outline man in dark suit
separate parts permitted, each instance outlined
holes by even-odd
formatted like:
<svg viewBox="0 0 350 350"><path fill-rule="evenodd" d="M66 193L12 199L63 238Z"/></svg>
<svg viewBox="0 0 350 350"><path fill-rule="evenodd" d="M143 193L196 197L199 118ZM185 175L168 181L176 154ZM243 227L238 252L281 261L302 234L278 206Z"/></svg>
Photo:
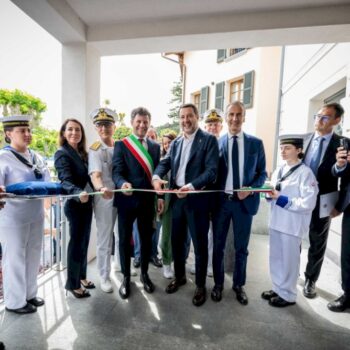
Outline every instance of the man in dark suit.
<svg viewBox="0 0 350 350"><path fill-rule="evenodd" d="M189 228L194 247L196 266L196 289L192 301L195 306L201 306L206 301L206 280L208 256L209 203L211 194L185 194L189 190L198 190L205 189L209 185L214 182L217 174L218 145L215 137L201 130L198 126L199 116L196 106L192 104L185 104L180 107L179 113L180 119L180 125L183 131L183 135L172 142L171 147L167 155L160 163L154 172L153 183L155 189L160 190L165 182L161 179L171 170L170 183L170 189L179 189L179 193L171 199L172 219L172 249L174 261L175 278L166 289L168 294L176 292L178 288L186 283L186 276L185 269L187 250L187 233Z"/></svg>
<svg viewBox="0 0 350 350"><path fill-rule="evenodd" d="M344 149L344 147L338 148L338 152L336 156L337 161L332 170L334 175L342 177L342 186L345 190L341 192L339 203L340 204L339 209L343 213L341 235L341 265L342 287L344 294L334 301L328 304L328 309L334 312L342 312L349 308L350 308L350 153L348 149L350 145L349 139L347 139L345 143L349 146Z"/></svg>
<svg viewBox="0 0 350 350"><path fill-rule="evenodd" d="M339 147L341 137L333 132L333 128L340 122L344 111L341 105L337 103L331 103L323 106L314 117L314 124L315 132L307 135L304 142L305 148L305 152L304 163L312 169L318 181L319 191L316 207L313 211L310 225L309 236L310 246L308 252L308 260L305 272L305 284L303 290L304 297L313 298L316 296L316 282L319 277L326 249L328 234L332 217L334 217L340 214L340 206L339 199L329 216L320 218L320 198L323 196L329 196L330 193L338 191L338 178L333 176L331 170L336 160L337 147Z"/></svg>
<svg viewBox="0 0 350 350"><path fill-rule="evenodd" d="M140 279L144 286L145 291L149 293L153 292L155 288L148 274L148 264L150 259L152 236L154 231L153 226L155 214L155 194L146 192L144 193L138 192L127 191L115 196L114 204L118 209L119 244L121 267L124 278L119 291L121 298L126 299L130 294L130 261L132 253L131 239L132 235L133 223L137 219L139 233L141 246L141 274ZM113 155L112 162L113 169L112 176L114 182L117 188L128 190L134 189L153 189L152 182L153 169L157 166L160 158L160 146L155 142L147 138L146 135L150 123L151 115L149 111L142 107L134 109L131 113L131 123L133 130L133 134L123 140L116 142ZM161 211L163 201L159 199L159 210Z"/></svg>
<svg viewBox="0 0 350 350"><path fill-rule="evenodd" d="M261 187L264 183L267 175L265 168L266 164L263 144L261 140L243 132L242 127L245 120L245 106L240 102L236 101L227 106L225 116L229 132L219 139L219 164L217 184L218 189L225 192L220 194L216 212L214 210L213 219L214 248L213 255L213 268L215 284L210 297L215 301L221 301L224 284L224 253L227 235L231 220L233 221L233 230L235 254L235 263L233 277L233 289L239 302L244 305L248 304L248 299L244 289L246 278L246 270L248 251L248 246L253 216L257 213L259 205L259 194L245 191L232 192L243 187Z"/></svg>

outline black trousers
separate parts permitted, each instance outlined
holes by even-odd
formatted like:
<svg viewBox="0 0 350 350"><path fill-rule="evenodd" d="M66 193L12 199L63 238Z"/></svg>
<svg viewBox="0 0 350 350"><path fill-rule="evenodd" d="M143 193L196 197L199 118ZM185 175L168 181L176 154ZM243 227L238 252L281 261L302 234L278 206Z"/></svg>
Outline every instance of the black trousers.
<svg viewBox="0 0 350 350"><path fill-rule="evenodd" d="M350 204L345 211L343 215L342 224L341 252L341 267L342 285L342 289L349 299L350 297Z"/></svg>
<svg viewBox="0 0 350 350"><path fill-rule="evenodd" d="M194 206L189 205L188 196L182 199L174 198L171 208L172 210L172 230L171 237L172 251L174 263L175 276L177 279L181 279L186 275L185 270L185 266L188 253L188 229L189 229L193 243L194 248L196 272L195 277L197 287L205 287L208 261L208 241L209 219L209 206L207 210L202 210Z"/></svg>
<svg viewBox="0 0 350 350"><path fill-rule="evenodd" d="M329 230L331 222L331 217L319 218L319 196L317 202L315 209L313 211L310 225L309 236L310 246L308 252L308 262L306 266L305 277L307 279L309 279L315 282L318 280L323 262L326 249Z"/></svg>
<svg viewBox="0 0 350 350"><path fill-rule="evenodd" d="M78 289L82 286L80 280L86 279L87 273L87 254L90 236L92 216L92 203L91 199L88 203L81 203L72 199L67 201L65 208L65 213L70 225L70 239L67 252L67 279L65 289Z"/></svg>
<svg viewBox="0 0 350 350"><path fill-rule="evenodd" d="M140 245L141 271L142 275L148 272L148 266L151 254L152 240L154 229L153 225L155 214L155 197L148 194L139 195L140 199L137 206L130 207L122 205L118 206L118 219L119 241L119 245L120 259L122 272L125 277L130 277L130 260L133 253L133 248L131 244L133 225L134 222L137 218L138 229L139 231Z"/></svg>

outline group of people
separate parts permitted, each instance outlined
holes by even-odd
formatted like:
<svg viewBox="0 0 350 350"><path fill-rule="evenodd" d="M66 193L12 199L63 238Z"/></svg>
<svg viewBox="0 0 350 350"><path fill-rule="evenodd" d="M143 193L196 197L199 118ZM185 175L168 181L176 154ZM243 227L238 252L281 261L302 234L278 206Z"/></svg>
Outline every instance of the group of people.
<svg viewBox="0 0 350 350"><path fill-rule="evenodd" d="M238 101L228 104L225 113L216 109L210 110L205 114L205 132L199 126L199 114L195 104L183 104L179 110L180 136L164 135L161 146L147 134L151 121L151 113L142 106L131 111L132 134L119 141L113 141L116 114L108 108L98 108L90 114L100 139L87 150L83 125L77 119L67 119L62 125L59 135L59 148L55 155L55 165L64 193L72 195L66 202L64 210L70 224L70 240L68 245L66 290L77 298L90 297L89 289L95 288L95 284L87 278L87 255L93 211L96 219L97 233L97 265L100 277L100 288L106 292L113 292L113 286L110 279L113 236L115 241L114 263L120 266L123 278L119 291L120 298L127 299L132 293L131 286L134 226L137 227L140 249L140 279L146 293L154 293L155 287L148 273L148 266L154 255L152 251L152 240L162 224L162 257L168 273L165 277L172 277L171 263L174 263L174 277L165 290L170 295L186 284L186 264L189 248L189 233L193 243L195 259L195 289L192 301L195 306L203 305L207 298L206 281L209 263L212 267L214 283L210 298L217 303L222 299L225 279L224 256L226 240L231 222L233 227L234 265L232 288L239 303L247 306L248 298L245 288L249 239L254 215L258 212L261 189L267 178L264 146L261 140L242 131L246 115L244 104ZM300 264L301 239L309 232L310 245L303 292L306 298L316 297L316 284L324 258L331 219L343 212L341 262L343 295L327 306L332 311L343 311L350 306L350 154L346 146L348 140L334 133L333 129L341 120L344 110L340 104L331 103L324 106L315 116L315 132L307 135L287 135L280 137L280 148L283 165L274 171L266 198L271 206L269 224L271 290L264 291L261 296L272 306L283 307L295 304ZM4 297L7 310L21 314L33 312L45 302L37 296L36 274L38 270L43 227L43 213L41 201L14 201L7 199L4 209L0 211L0 239L3 247ZM31 180L48 181L49 177L45 164L39 156L28 148L31 140L28 116L3 117L4 130L9 146L0 151L0 186ZM220 137L224 119L227 124L228 133ZM323 209L325 201L331 208L326 214ZM101 192L91 197L90 192Z"/></svg>

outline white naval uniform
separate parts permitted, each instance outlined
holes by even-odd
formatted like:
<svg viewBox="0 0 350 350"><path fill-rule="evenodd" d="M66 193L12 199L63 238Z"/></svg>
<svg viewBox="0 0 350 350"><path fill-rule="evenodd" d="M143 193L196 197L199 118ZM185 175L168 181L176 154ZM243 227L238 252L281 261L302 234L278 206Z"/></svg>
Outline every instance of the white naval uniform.
<svg viewBox="0 0 350 350"><path fill-rule="evenodd" d="M113 231L115 235L115 262L120 266L119 251L119 239L117 217L117 208L113 206L113 199L105 199L101 196L94 196L94 212L96 220L97 232L97 264L100 275L101 278L105 280L109 278L111 267L111 255L113 239ZM93 172L101 172L103 185L111 190L115 188L112 178L112 159L114 147L109 147L100 141L91 146L89 150L89 173L90 177ZM98 148L92 146L100 144Z"/></svg>
<svg viewBox="0 0 350 350"><path fill-rule="evenodd" d="M317 181L310 168L303 164L281 183L281 188L280 195L288 197L288 203L283 207L276 204L276 200L271 201L269 226L270 242L270 274L273 286L272 290L288 302L295 302L297 294L297 280L299 275L300 259L300 247L303 236L308 233L312 212L316 204L318 190ZM271 184L275 187L280 169L276 169L272 176ZM288 172L291 167L286 164L282 166L282 176Z"/></svg>
<svg viewBox="0 0 350 350"><path fill-rule="evenodd" d="M25 306L28 300L37 296L37 277L39 269L42 241L44 230L44 208L42 200L21 201L17 200L6 199L6 203L4 209L0 210L0 240L2 247L4 296L5 306L10 309L17 309ZM17 183L37 180L32 169L27 166L20 161L8 150L0 150L0 185L6 186ZM42 181L50 181L50 175L42 158L36 153L37 159L36 165L41 168L43 175ZM30 154L22 154L32 164L32 160Z"/></svg>

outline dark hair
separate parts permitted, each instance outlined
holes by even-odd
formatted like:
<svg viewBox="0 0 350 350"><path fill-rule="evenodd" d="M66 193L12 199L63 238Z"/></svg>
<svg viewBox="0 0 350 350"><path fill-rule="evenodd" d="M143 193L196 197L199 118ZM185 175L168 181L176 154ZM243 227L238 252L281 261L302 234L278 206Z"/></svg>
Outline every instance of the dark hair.
<svg viewBox="0 0 350 350"><path fill-rule="evenodd" d="M199 116L198 110L196 106L194 104L190 103L184 103L186 104L182 104L179 108L179 112L180 114L180 110L186 108L192 108L195 115Z"/></svg>
<svg viewBox="0 0 350 350"><path fill-rule="evenodd" d="M64 132L66 131L67 123L72 122L76 123L80 126L82 134L81 140L78 144L78 152L81 156L84 161L87 161L88 157L88 154L86 150L86 138L84 129L82 124L77 119L73 118L69 118L65 120L60 129L59 136L59 145L62 146L68 144L67 140L64 136Z"/></svg>
<svg viewBox="0 0 350 350"><path fill-rule="evenodd" d="M163 139L164 137L168 138L171 142L177 137L175 133L167 133L169 134L164 134L162 137L162 148L161 155L163 158L166 154L166 152L163 146Z"/></svg>
<svg viewBox="0 0 350 350"><path fill-rule="evenodd" d="M151 121L151 113L144 107L137 107L131 111L131 121L133 121L136 116L136 115L147 116L148 116Z"/></svg>
<svg viewBox="0 0 350 350"><path fill-rule="evenodd" d="M6 132L9 131L9 132L13 131L14 127L10 126L4 126L3 131L4 129L5 142L9 144L11 143L10 137L9 139L6 135Z"/></svg>
<svg viewBox="0 0 350 350"><path fill-rule="evenodd" d="M303 159L305 155L303 151L301 151L298 155L298 159Z"/></svg>
<svg viewBox="0 0 350 350"><path fill-rule="evenodd" d="M332 103L328 103L324 105L323 104L323 108L333 108L335 111L335 117L338 118L342 117L344 113L344 109L339 103L333 102Z"/></svg>

